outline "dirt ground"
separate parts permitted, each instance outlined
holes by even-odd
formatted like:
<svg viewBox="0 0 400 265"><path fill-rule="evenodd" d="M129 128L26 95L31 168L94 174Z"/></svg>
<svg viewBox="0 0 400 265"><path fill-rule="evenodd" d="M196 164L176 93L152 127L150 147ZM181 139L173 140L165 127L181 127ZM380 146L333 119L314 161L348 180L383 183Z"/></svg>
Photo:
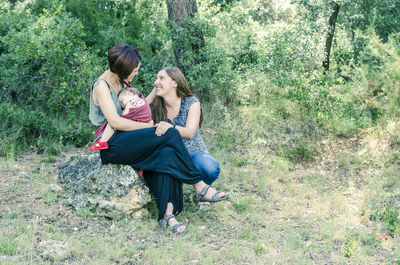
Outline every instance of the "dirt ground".
<svg viewBox="0 0 400 265"><path fill-rule="evenodd" d="M333 144L322 142L320 156L309 163L299 164L289 170L275 166L244 166L225 170L220 185L232 195L232 201L203 208L190 202L191 191L185 189L185 208L179 219L189 224L190 230L185 236L173 236L170 231L158 228L155 218L156 210L154 203L149 206L150 216L138 219L113 220L98 216L89 211L75 211L68 202L68 194L57 185L58 165L73 155L85 153L84 149L74 149L50 159L44 155L25 153L15 160L1 159L0 196L0 264L216 264L382 264L387 262L389 257L395 255L395 241L385 235L384 228L379 227L363 214L363 204L369 192L368 181L352 160L359 146L358 139L349 139ZM70 245L71 254L58 260L41 257L35 250L35 245L51 239L66 242ZM231 175L246 176L235 179Z"/></svg>

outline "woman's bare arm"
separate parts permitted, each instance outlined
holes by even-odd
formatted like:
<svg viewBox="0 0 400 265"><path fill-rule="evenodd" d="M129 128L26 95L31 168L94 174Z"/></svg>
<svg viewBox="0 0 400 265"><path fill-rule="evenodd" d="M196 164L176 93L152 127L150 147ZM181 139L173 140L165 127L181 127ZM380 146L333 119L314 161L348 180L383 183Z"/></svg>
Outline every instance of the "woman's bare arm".
<svg viewBox="0 0 400 265"><path fill-rule="evenodd" d="M157 91L155 87L154 87L152 91L150 92L146 98L146 100L148 103L149 104L150 104L154 101L156 94Z"/></svg>
<svg viewBox="0 0 400 265"><path fill-rule="evenodd" d="M190 106L186 123L186 127L176 126L176 128L180 133L183 138L187 138L189 139L193 138L199 125L201 112L200 102L195 102Z"/></svg>
<svg viewBox="0 0 400 265"><path fill-rule="evenodd" d="M178 126L175 127L179 132L182 137L190 139L193 138L199 125L200 119L201 110L200 109L200 104L199 102L195 102L190 106L186 123L186 127ZM156 135L159 136L163 135L167 130L173 126L173 125L167 122L163 121L161 121L161 122L155 125L156 129Z"/></svg>
<svg viewBox="0 0 400 265"><path fill-rule="evenodd" d="M145 123L133 121L119 116L113 101L112 102L111 93L107 85L103 82L97 82L93 88L93 99L95 103L99 105L106 119L109 123L112 128L123 131L128 131L138 129L153 127L153 123Z"/></svg>

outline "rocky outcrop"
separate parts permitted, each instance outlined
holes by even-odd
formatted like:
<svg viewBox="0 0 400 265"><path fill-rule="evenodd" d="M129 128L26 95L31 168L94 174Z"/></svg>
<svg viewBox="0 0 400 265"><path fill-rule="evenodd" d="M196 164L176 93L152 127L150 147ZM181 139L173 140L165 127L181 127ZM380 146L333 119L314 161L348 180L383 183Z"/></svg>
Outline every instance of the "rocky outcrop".
<svg viewBox="0 0 400 265"><path fill-rule="evenodd" d="M76 208L88 207L93 208L100 214L113 218L118 218L125 215L140 216L147 214L147 210L142 207L151 200L148 187L145 184L143 178L138 176L137 171L130 166L126 165L102 165L99 154L92 154L88 155L81 155L72 157L67 161L59 166L58 182L66 184L67 189L71 194L69 200L72 205Z"/></svg>

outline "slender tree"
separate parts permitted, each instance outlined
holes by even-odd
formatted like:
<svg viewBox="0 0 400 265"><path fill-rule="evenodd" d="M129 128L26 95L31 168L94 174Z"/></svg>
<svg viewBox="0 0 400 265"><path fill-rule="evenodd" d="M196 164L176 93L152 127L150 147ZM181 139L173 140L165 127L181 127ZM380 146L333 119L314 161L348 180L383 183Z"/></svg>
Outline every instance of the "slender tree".
<svg viewBox="0 0 400 265"><path fill-rule="evenodd" d="M322 64L323 68L324 66L325 71L329 71L330 57L331 50L336 24L336 23L339 12L341 6L337 3L334 3L333 11L329 19L329 27L327 36L325 44L325 58Z"/></svg>

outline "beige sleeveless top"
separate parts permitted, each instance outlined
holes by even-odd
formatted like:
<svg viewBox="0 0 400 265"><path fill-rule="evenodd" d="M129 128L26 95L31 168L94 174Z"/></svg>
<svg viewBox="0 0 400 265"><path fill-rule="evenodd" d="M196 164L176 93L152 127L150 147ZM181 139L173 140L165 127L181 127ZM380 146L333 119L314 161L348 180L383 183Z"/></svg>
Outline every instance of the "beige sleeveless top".
<svg viewBox="0 0 400 265"><path fill-rule="evenodd" d="M105 80L101 78L95 80L90 90L90 107L89 118L92 124L96 126L100 126L102 124L107 120L101 110L100 106L96 105L93 100L93 87L96 81L101 80L103 80L107 85L111 92L112 99L116 107L118 115L122 115L122 108L117 95L114 90L109 83ZM122 88L122 84L120 82L120 89Z"/></svg>

